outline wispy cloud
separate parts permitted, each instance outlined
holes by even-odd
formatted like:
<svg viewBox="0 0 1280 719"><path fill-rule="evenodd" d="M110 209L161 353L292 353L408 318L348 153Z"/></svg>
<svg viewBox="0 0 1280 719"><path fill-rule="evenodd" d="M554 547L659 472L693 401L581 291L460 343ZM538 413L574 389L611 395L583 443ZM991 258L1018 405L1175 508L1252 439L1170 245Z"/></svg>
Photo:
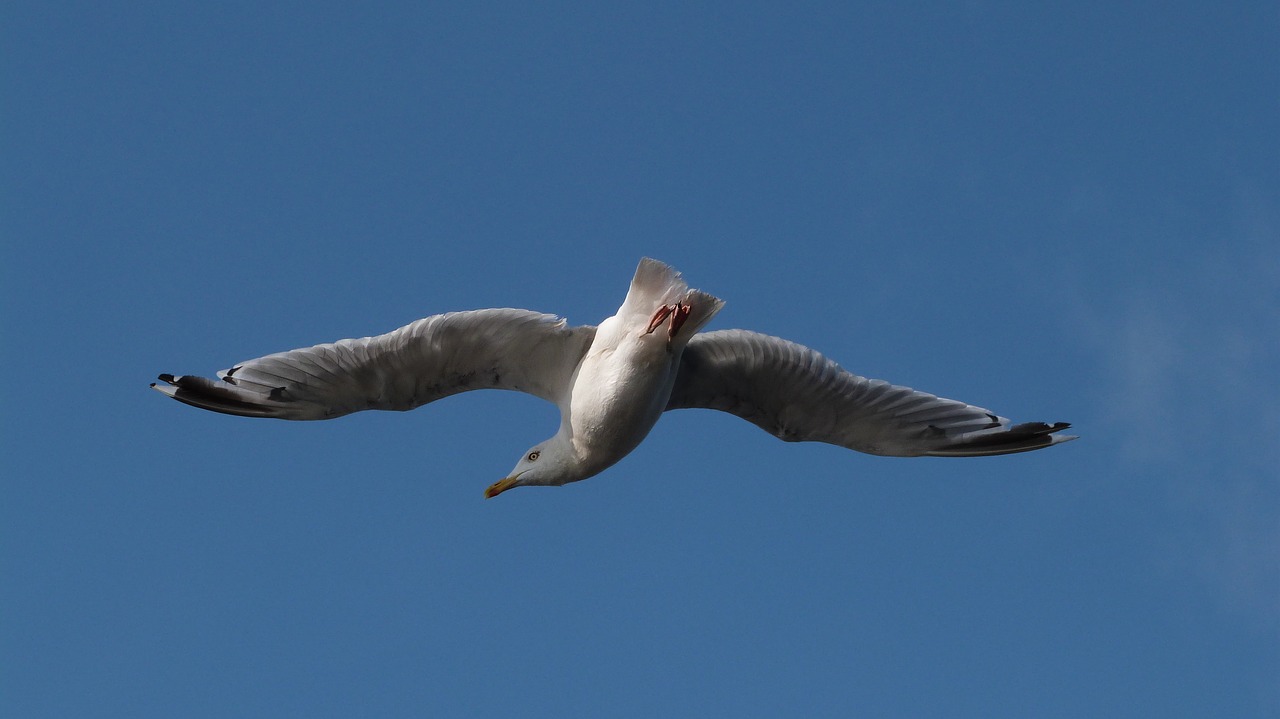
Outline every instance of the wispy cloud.
<svg viewBox="0 0 1280 719"><path fill-rule="evenodd" d="M1186 523L1170 529L1175 565L1206 580L1226 610L1248 614L1272 629L1280 625L1280 224L1264 202L1242 198L1237 225L1221 236L1173 244L1168 251L1186 253L1175 262L1153 261L1152 273L1124 285L1100 288L1091 283L1076 284L1074 320L1101 366L1096 398L1109 432L1119 440L1120 460L1138 471L1158 471L1167 481L1170 516L1185 516Z"/></svg>

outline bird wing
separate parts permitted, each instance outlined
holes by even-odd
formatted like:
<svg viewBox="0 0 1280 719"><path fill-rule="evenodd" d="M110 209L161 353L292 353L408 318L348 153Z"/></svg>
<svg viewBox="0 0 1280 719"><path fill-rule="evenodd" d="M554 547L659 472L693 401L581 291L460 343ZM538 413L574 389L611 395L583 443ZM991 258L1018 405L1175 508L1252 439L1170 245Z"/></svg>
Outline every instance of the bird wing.
<svg viewBox="0 0 1280 719"><path fill-rule="evenodd" d="M892 456L980 456L1028 451L1076 438L1054 434L1070 424L1034 422L1010 426L1008 420L979 407L852 374L814 350L783 339L744 330L724 330L696 335L685 348L667 409L708 408L732 413L787 441L819 441L873 454Z"/></svg>
<svg viewBox="0 0 1280 719"><path fill-rule="evenodd" d="M196 376L161 375L152 387L179 401L213 411L245 416L300 420L327 419L366 409L407 410L462 391L487 388L523 391L558 404L566 402L573 373L595 336L594 326L568 327L566 321L553 315L517 309L488 309L442 314L424 318L387 334L312 346L250 360L218 373L219 381Z"/></svg>

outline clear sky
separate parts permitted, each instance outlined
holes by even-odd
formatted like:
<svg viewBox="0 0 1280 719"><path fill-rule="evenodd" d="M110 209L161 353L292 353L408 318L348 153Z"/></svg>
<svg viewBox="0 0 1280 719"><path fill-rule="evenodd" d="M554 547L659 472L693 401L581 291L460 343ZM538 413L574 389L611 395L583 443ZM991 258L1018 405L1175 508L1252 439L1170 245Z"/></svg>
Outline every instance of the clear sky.
<svg viewBox="0 0 1280 719"><path fill-rule="evenodd" d="M0 11L3 366L0 425L0 715L7 717L417 717L1278 716L1280 704L1280 16L1274 3L467 3L9 2ZM268 352L386 331L427 314L480 307L523 306L594 324L617 309L639 257L664 259L728 304L710 328L747 327L811 345L857 372L988 407L1015 420L1071 420L1082 440L1038 453L970 460L877 458L818 444L784 444L732 416L693 410L668 414L638 451L599 477L560 489L522 489L485 502L481 492L557 424L553 407L519 393L466 393L407 414L372 412L314 424L253 420L195 411L146 389L158 372L207 374Z"/></svg>

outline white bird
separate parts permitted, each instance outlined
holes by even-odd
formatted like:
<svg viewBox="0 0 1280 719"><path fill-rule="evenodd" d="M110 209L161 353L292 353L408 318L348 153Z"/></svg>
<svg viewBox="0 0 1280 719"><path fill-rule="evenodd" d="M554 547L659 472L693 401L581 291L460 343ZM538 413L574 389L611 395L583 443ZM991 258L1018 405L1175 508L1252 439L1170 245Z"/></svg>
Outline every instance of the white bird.
<svg viewBox="0 0 1280 719"><path fill-rule="evenodd" d="M1035 422L1014 425L985 409L850 373L812 349L782 339L741 329L697 333L723 306L722 300L687 286L680 274L658 260L641 260L619 312L596 326L571 327L553 315L517 309L487 309L433 315L381 336L345 340L264 356L217 373L219 380L163 374L150 386L179 401L208 410L243 416L301 420L327 419L366 409L408 410L462 391L490 388L524 391L557 404L562 418L557 434L526 451L509 475L486 489L489 498L516 486L561 485L595 476L629 454L647 435L665 410L706 407L732 413L787 441L821 441L871 454L891 456L985 456L1030 451L1076 438L1057 434L1070 424Z"/></svg>

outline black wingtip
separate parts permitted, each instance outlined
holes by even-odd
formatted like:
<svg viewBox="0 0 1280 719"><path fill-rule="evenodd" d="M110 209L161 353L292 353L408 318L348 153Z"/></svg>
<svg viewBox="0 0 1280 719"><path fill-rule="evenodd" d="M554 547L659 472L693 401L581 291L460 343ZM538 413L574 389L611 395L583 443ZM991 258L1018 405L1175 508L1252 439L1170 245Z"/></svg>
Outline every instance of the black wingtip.
<svg viewBox="0 0 1280 719"><path fill-rule="evenodd" d="M1072 436L1059 435L1053 436L1058 432L1072 426L1068 422L1056 422L1052 424L1044 422L1025 422L998 432L990 432L980 431L949 446L945 446L927 453L932 456L966 457L999 455L1029 451L1062 443L1077 438Z"/></svg>

